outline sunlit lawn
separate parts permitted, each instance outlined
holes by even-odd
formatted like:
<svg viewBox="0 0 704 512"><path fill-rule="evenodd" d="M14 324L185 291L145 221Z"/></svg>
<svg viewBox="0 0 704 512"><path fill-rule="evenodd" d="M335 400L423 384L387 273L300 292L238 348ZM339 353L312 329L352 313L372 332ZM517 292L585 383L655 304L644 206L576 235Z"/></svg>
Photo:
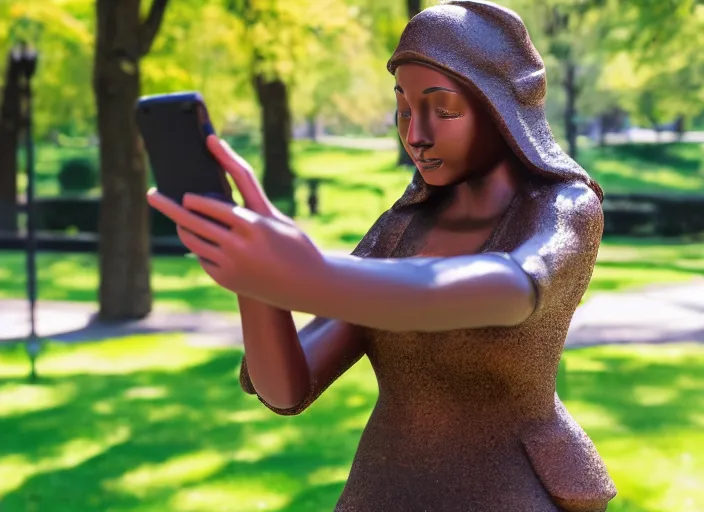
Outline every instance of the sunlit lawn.
<svg viewBox="0 0 704 512"><path fill-rule="evenodd" d="M596 292L623 291L651 285L682 282L695 278L704 277L704 243L697 242L650 239L623 239L615 238L606 240L602 243L593 275L586 297Z"/></svg>
<svg viewBox="0 0 704 512"><path fill-rule="evenodd" d="M238 351L195 348L176 337L138 337L73 347L50 345L40 361L41 384L25 384L26 364L20 348L0 348L0 509L4 512L182 511L192 512L272 510L298 512L330 511L344 484L359 436L376 398L376 381L365 359L325 393L305 414L293 418L278 417L239 390L236 371L241 355ZM604 347L567 352L567 380L561 392L569 409L594 440L620 490L609 512L691 512L704 510L704 374L704 345L682 344L664 346Z"/></svg>
<svg viewBox="0 0 704 512"><path fill-rule="evenodd" d="M704 276L704 243L691 244L653 241L621 240L617 239L604 242L587 296L600 291L615 291L631 289L652 284L685 281L697 276ZM191 258L175 257L154 257L153 262L152 282L158 307L186 310L208 309L230 311L236 310L236 302L231 294L218 287L201 269L197 262ZM96 256L92 255L70 254L43 254L39 254L39 297L43 300L63 300L89 302L96 301L98 281ZM24 255L17 252L9 253L0 253L0 298L25 298L25 286Z"/></svg>
<svg viewBox="0 0 704 512"><path fill-rule="evenodd" d="M580 164L597 180L607 193L628 193L647 192L688 193L699 194L704 188L704 145L683 143L659 144L633 144L618 146L610 146L600 149L583 150L578 157Z"/></svg>

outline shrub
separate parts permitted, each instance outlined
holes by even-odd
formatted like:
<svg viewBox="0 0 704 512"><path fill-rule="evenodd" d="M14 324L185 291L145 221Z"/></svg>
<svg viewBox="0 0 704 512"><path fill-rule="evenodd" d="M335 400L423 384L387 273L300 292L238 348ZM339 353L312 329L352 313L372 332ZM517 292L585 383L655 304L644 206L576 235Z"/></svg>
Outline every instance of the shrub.
<svg viewBox="0 0 704 512"><path fill-rule="evenodd" d="M97 234L99 226L100 208L100 198L88 197L57 197L49 198L44 197L36 199L37 227L39 231L59 232L60 233L75 232L83 234ZM175 223L153 208L149 208L151 234L156 237L173 236L177 235Z"/></svg>
<svg viewBox="0 0 704 512"><path fill-rule="evenodd" d="M58 175L59 186L62 193L80 193L89 191L98 185L98 175L97 170L92 161L84 158L74 158L64 161Z"/></svg>

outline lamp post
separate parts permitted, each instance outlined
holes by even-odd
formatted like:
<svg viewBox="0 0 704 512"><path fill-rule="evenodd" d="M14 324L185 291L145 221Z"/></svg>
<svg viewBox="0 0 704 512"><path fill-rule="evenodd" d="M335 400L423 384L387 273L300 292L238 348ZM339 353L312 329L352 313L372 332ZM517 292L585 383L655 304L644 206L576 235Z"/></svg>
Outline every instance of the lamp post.
<svg viewBox="0 0 704 512"><path fill-rule="evenodd" d="M25 347L30 359L30 381L34 382L37 378L36 367L36 359L40 349L40 342L36 334L35 309L37 292L36 265L36 234L34 192L35 181L34 170L34 151L32 127L32 99L31 80L36 70L37 64L37 52L31 49L23 40L12 52L11 58L17 63L20 73L20 94L22 106L27 178L26 197L27 230L26 241L26 256L27 294L29 305L30 332Z"/></svg>

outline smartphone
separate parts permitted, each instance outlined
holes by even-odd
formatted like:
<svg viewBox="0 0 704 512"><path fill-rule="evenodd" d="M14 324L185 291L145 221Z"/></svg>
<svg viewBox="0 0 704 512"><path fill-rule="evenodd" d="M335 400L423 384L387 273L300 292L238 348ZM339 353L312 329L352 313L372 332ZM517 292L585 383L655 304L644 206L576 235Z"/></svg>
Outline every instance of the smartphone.
<svg viewBox="0 0 704 512"><path fill-rule="evenodd" d="M216 134L211 124L205 102L199 92L178 92L176 93L144 96L139 99L136 106L136 121L148 156L156 187L160 193L181 204L185 193L191 193L210 197L234 204L232 189L221 167L211 154L206 145L206 136Z"/></svg>

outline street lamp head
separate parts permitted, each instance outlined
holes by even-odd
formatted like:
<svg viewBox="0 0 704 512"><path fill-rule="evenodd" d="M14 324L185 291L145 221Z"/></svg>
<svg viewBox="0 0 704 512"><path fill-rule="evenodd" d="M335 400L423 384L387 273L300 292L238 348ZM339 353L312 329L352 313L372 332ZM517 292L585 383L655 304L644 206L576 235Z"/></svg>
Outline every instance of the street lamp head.
<svg viewBox="0 0 704 512"><path fill-rule="evenodd" d="M18 64L21 73L27 80L31 79L35 72L37 65L38 53L33 49L24 41L20 41L18 45L12 50L11 55L12 60Z"/></svg>

